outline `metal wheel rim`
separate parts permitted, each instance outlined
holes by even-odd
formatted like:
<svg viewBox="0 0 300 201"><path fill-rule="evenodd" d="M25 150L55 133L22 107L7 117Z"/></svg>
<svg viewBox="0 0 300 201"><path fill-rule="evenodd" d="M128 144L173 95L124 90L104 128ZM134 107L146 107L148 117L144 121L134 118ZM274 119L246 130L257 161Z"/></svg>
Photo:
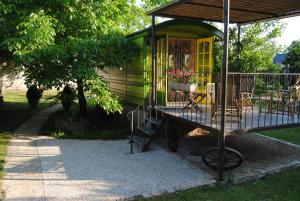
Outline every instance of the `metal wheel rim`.
<svg viewBox="0 0 300 201"><path fill-rule="evenodd" d="M227 148L227 146L224 151L224 170L227 171L232 170L238 167L242 164L243 160L243 158L241 154L238 151L231 148ZM202 160L204 163L206 165L212 169L217 169L218 165L218 159L219 161L218 152L218 148L214 148L205 152L202 156Z"/></svg>

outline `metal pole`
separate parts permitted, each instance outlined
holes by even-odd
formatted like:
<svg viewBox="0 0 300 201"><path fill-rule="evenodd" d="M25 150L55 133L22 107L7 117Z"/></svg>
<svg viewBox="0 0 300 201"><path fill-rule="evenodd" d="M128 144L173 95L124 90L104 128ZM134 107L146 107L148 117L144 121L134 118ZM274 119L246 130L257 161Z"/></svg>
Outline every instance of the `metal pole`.
<svg viewBox="0 0 300 201"><path fill-rule="evenodd" d="M134 128L133 121L133 117L134 119L133 114L133 112L131 112L131 132L130 137L131 151L130 151L132 155L133 153L133 145L134 141L133 140L133 133L134 129L133 126Z"/></svg>
<svg viewBox="0 0 300 201"><path fill-rule="evenodd" d="M221 129L219 137L219 169L218 167L219 175L219 181L223 180L224 164L224 157L225 137L225 127L226 119L227 89L227 83L228 63L228 52L229 32L229 16L230 4L230 0L224 0L224 33L223 54L223 58L222 79L222 84L221 105Z"/></svg>
<svg viewBox="0 0 300 201"><path fill-rule="evenodd" d="M156 79L155 81L156 73L156 41L155 32L156 34L155 27L155 15L152 15L152 33L151 37L152 41L151 43L152 51L152 86L151 103L152 108L153 110L156 98L155 96L156 96L155 90L156 88Z"/></svg>
<svg viewBox="0 0 300 201"><path fill-rule="evenodd" d="M241 25L239 24L237 24L238 32L237 50L237 68L236 72L241 72L241 64L240 60L241 48L241 37L240 39L241 33ZM236 95L237 93L239 97L240 96L241 86L241 75L234 76L233 74L233 79L236 78L238 78L239 81L237 82ZM240 117L240 114L239 115Z"/></svg>
<svg viewBox="0 0 300 201"><path fill-rule="evenodd" d="M238 36L237 51L237 58L238 72L241 72L241 65L240 60L241 46L241 41L240 37L241 33L241 26L240 24L236 25L238 26Z"/></svg>

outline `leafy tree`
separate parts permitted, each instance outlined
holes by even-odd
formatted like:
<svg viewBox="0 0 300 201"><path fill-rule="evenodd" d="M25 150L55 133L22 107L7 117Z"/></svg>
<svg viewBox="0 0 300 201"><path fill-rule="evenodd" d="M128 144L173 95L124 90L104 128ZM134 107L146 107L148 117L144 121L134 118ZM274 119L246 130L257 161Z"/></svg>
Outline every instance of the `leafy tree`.
<svg viewBox="0 0 300 201"><path fill-rule="evenodd" d="M109 114L109 113L120 112L122 111L122 106L119 104L117 96L112 94L109 90L106 83L103 79L100 79L99 77L95 77L97 78L89 80L86 81L87 91L91 94L100 94L97 96L92 96L91 99L91 103L94 105L101 105L104 110Z"/></svg>
<svg viewBox="0 0 300 201"><path fill-rule="evenodd" d="M139 15L143 10L136 5L134 0L88 0L84 1L76 0L57 0L53 1L35 0L20 0L16 1L2 0L0 3L0 49L1 53L7 53L6 59L11 58L24 68L27 86L34 84L43 86L46 90L52 87L61 87L67 83L72 82L77 84L77 94L79 102L80 114L85 116L86 112L86 99L84 93L84 82L96 76L96 70L108 66L118 67L125 64L130 57L134 52L134 48L127 41L123 35L134 30L142 28L145 24L144 15ZM106 98L111 98L115 100L114 95ZM115 111L120 111L117 105Z"/></svg>
<svg viewBox="0 0 300 201"><path fill-rule="evenodd" d="M281 35L284 26L285 25L278 21L271 21L269 22L257 23L249 25L241 26L241 43L240 64L240 68L238 65L238 35L236 26L230 27L229 54L229 70L236 72L272 72L280 70L277 66L273 64L273 59L277 52L280 51L280 48L273 40ZM216 45L216 57L215 62L216 70L219 71L222 66L222 40L217 40Z"/></svg>
<svg viewBox="0 0 300 201"><path fill-rule="evenodd" d="M171 1L172 0L142 0L143 4L143 7L148 10L151 9L152 9L159 6L163 5Z"/></svg>
<svg viewBox="0 0 300 201"><path fill-rule="evenodd" d="M287 52L285 61L283 63L289 67L289 72L294 73L300 73L300 40L296 40L298 41L293 41L291 45L287 48Z"/></svg>

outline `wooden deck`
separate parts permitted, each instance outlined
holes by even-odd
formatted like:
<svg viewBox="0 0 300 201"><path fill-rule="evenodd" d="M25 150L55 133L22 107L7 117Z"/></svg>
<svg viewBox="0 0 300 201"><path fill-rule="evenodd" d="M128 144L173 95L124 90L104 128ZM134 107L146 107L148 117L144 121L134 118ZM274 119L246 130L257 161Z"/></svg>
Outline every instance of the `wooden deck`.
<svg viewBox="0 0 300 201"><path fill-rule="evenodd" d="M226 119L226 131L230 133L237 132L245 132L253 130L265 130L265 129L300 125L300 74L292 73L233 73L228 73L228 82L226 100L227 104ZM157 103L156 109L171 117L178 118L187 122L195 124L199 127L216 131L220 131L221 123L220 113L221 107L221 92L222 88L220 83L220 74L214 75L214 83L206 83L205 90L197 93L193 92L188 93L177 90L177 91L168 93L169 97L167 103ZM199 93L203 94L204 99L197 98ZM187 104L192 102L192 106ZM211 108L215 108L213 113Z"/></svg>
<svg viewBox="0 0 300 201"><path fill-rule="evenodd" d="M265 111L259 112L259 107L255 107L252 109L246 109L242 111L242 119L230 112L227 112L226 117L226 129L228 133L236 133L253 131L258 130L264 130L274 128L300 125L300 112L295 112L291 113L277 110L278 111L270 112ZM179 118L186 121L187 123L191 123L205 129L216 131L220 130L220 114L212 118L212 113L210 108L205 105L201 105L198 109L194 109L179 107L185 104L181 103L176 105L162 106L156 106L156 109L164 114L174 118Z"/></svg>

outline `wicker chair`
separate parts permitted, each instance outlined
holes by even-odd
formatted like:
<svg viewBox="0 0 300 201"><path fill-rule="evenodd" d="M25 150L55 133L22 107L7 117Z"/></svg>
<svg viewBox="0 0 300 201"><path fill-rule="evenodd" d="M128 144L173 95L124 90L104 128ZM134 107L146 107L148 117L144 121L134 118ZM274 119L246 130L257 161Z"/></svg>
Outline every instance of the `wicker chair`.
<svg viewBox="0 0 300 201"><path fill-rule="evenodd" d="M283 93L281 96L281 103L280 101L281 107L280 107L285 113L285 111L291 114L300 113L300 92L300 79L297 79L294 84L288 88L287 92Z"/></svg>

